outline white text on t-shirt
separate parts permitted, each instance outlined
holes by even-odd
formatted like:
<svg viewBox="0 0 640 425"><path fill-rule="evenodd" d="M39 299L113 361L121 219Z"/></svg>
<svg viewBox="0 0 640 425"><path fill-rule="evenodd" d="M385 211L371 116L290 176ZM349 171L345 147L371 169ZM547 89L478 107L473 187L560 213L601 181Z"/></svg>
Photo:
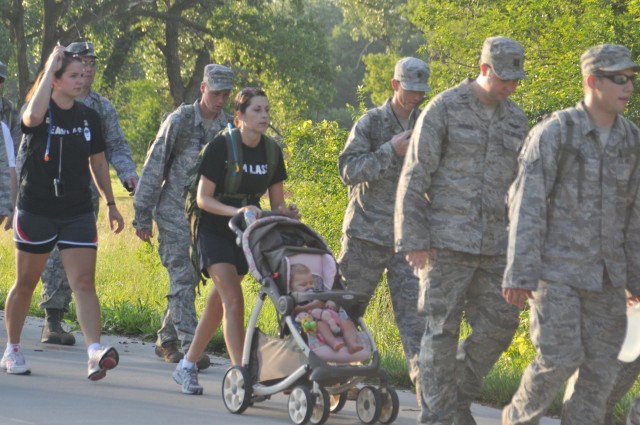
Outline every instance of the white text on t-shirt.
<svg viewBox="0 0 640 425"><path fill-rule="evenodd" d="M252 175L266 175L267 173L267 164L243 164L243 172Z"/></svg>

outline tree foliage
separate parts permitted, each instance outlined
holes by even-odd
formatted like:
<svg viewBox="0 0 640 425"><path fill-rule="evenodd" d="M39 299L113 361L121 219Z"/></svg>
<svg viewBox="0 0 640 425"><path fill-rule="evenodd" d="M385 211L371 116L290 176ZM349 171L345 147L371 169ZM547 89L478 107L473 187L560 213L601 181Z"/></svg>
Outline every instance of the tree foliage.
<svg viewBox="0 0 640 425"><path fill-rule="evenodd" d="M432 71L431 84L436 93L456 84L466 77L474 77L478 71L478 63L483 40L487 37L497 35L509 36L521 42L525 48L527 80L523 81L514 98L523 108L533 123L554 110L571 106L582 98L582 91L579 59L582 52L591 46L603 43L625 44L637 55L640 50L640 34L636 31L638 16L638 0L624 1L577 0L573 2L565 2L554 0L529 0L523 1L501 0L484 1L440 0L409 0L408 9L412 10L411 19L423 32L426 42L422 49L430 58ZM629 111L635 111L634 102Z"/></svg>
<svg viewBox="0 0 640 425"><path fill-rule="evenodd" d="M314 125L311 121L305 121L288 129L288 134L284 141L288 175L287 186L292 191L293 199L297 204L303 216L302 220L325 237L332 250L336 253L339 248L342 218L347 202L347 190L339 177L337 165L338 157L345 144L348 132L338 126L336 122L323 121Z"/></svg>

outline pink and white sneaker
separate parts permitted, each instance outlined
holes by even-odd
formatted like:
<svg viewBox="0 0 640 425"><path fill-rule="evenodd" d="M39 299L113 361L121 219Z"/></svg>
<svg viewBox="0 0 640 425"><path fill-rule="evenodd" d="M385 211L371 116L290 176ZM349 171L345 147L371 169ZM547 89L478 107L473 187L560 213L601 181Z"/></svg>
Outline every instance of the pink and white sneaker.
<svg viewBox="0 0 640 425"><path fill-rule="evenodd" d="M27 375L31 373L30 369L26 362L26 360L20 348L16 347L11 352L7 353L5 352L0 362L0 368L11 374Z"/></svg>
<svg viewBox="0 0 640 425"><path fill-rule="evenodd" d="M106 372L116 367L119 362L119 355L115 348L106 346L108 347L103 347L99 350L95 351L88 361L88 379L94 381L100 380L106 376Z"/></svg>

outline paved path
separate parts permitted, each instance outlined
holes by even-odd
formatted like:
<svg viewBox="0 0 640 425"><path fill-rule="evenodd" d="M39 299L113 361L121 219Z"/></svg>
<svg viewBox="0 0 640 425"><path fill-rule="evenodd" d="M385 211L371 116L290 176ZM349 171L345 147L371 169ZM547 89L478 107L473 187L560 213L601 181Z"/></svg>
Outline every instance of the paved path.
<svg viewBox="0 0 640 425"><path fill-rule="evenodd" d="M0 372L0 425L167 425L200 424L249 425L292 424L286 409L287 397L278 394L269 400L248 408L241 416L228 413L220 397L222 380L229 363L226 359L212 356L212 366L198 376L204 388L204 396L190 396L182 394L178 385L173 382L171 375L174 365L164 363L154 355L154 345L126 337L104 336L102 343L115 346L120 354L120 365L99 382L90 382L86 377L86 354L82 333L74 332L78 343L71 348L39 343L42 319L29 317L26 322L22 340L23 348L32 372L30 376L14 376ZM408 391L398 391L401 405L399 417L394 423L398 425L415 424L418 411L414 394ZM478 425L500 425L499 410L473 404L472 411ZM360 423L355 412L355 402L349 401L341 412L330 416L327 424L347 425ZM4 349L6 342L4 312L0 310L0 347ZM559 420L545 419L541 425L559 425Z"/></svg>

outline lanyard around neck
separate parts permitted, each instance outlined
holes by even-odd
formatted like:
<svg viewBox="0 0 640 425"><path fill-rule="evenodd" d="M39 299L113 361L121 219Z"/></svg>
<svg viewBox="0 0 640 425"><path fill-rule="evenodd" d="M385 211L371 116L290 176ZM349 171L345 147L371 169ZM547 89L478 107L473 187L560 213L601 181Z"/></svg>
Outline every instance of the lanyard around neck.
<svg viewBox="0 0 640 425"><path fill-rule="evenodd" d="M47 144L44 157L44 161L47 162L50 160L50 152L51 142L52 122L52 117L50 105L49 104L48 111L48 116L49 126L48 133Z"/></svg>

